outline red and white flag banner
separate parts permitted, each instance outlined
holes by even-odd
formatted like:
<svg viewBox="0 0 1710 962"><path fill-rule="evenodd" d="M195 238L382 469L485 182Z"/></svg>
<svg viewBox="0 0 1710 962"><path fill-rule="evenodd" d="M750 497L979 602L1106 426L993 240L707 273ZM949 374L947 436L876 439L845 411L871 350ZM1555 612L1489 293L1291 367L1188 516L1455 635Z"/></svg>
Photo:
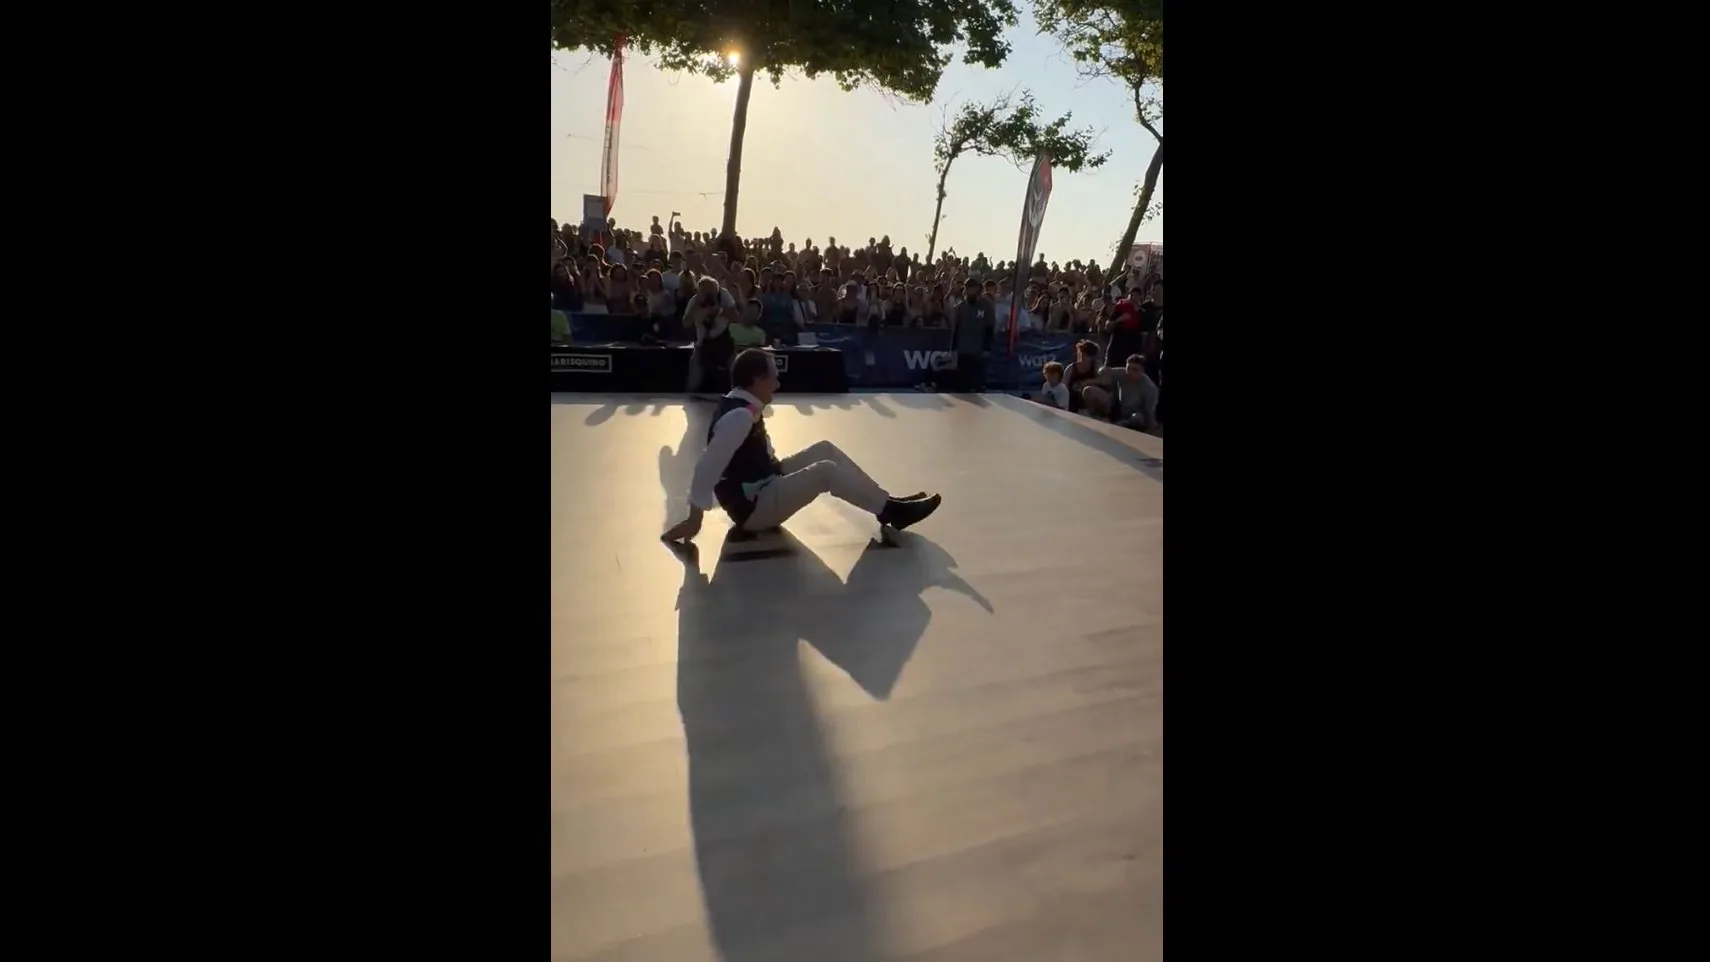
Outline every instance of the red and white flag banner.
<svg viewBox="0 0 1710 962"><path fill-rule="evenodd" d="M601 172L602 192L606 202L606 214L609 218L615 206L618 186L618 156L623 99L623 58L626 38L620 35L615 42L609 84Z"/></svg>

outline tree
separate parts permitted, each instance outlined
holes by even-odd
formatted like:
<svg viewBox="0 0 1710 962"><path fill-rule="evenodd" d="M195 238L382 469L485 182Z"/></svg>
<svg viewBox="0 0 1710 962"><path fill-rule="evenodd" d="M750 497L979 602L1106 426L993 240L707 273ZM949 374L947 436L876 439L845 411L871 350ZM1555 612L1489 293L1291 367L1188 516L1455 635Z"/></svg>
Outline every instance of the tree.
<svg viewBox="0 0 1710 962"><path fill-rule="evenodd" d="M567 49L585 48L610 57L619 36L643 55L654 56L662 69L700 74L721 81L735 74L739 81L732 126L722 234L734 235L744 134L754 75L762 71L778 86L787 71L798 70L810 78L828 73L847 91L864 86L887 90L914 102L929 103L953 48L961 49L963 62L997 68L1010 51L1002 30L1018 22L1014 0L695 0L676 4L657 0L552 0L552 44Z"/></svg>
<svg viewBox="0 0 1710 962"><path fill-rule="evenodd" d="M1070 131L1071 113L1044 124L1032 94L1024 91L1018 98L1005 93L988 103L964 103L956 112L953 119L934 133L934 169L938 173L937 200L926 259L929 264L935 248L950 167L963 154L1004 157L1024 169L1042 149L1050 154L1053 169L1073 171L1101 166L1109 157L1109 152L1089 155L1097 134L1090 128Z"/></svg>
<svg viewBox="0 0 1710 962"><path fill-rule="evenodd" d="M1157 147L1145 171L1131 219L1116 249L1111 268L1113 274L1119 270L1131 250L1137 230L1152 209L1152 197L1163 162L1162 112L1164 71L1163 0L1035 0L1035 14L1039 29L1058 40L1071 56L1083 76L1118 81L1130 90L1134 103L1136 120L1157 140Z"/></svg>

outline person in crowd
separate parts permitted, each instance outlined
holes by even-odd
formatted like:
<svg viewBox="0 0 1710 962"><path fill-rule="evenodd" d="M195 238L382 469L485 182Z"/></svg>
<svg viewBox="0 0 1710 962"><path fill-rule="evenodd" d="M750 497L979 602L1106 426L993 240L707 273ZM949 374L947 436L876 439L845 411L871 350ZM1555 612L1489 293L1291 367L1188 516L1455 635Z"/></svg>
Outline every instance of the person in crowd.
<svg viewBox="0 0 1710 962"><path fill-rule="evenodd" d="M1097 265L1097 260L1088 261L1083 273L1086 289L1093 292L1095 297L1102 290L1105 280L1102 270Z"/></svg>
<svg viewBox="0 0 1710 962"><path fill-rule="evenodd" d="M754 267L743 267L737 274L735 287L730 292L736 301L739 307L751 300L758 299L758 285L757 272Z"/></svg>
<svg viewBox="0 0 1710 962"><path fill-rule="evenodd" d="M717 393L727 378L728 367L735 348L729 328L738 316L735 300L729 293L721 289L717 281L705 276L698 283L696 296L685 309L684 324L693 336L694 352L691 358L688 393L703 391Z"/></svg>
<svg viewBox="0 0 1710 962"><path fill-rule="evenodd" d="M576 274L569 261L562 260L552 265L551 288L551 303L553 309L569 313L581 312L583 308L583 298Z"/></svg>
<svg viewBox="0 0 1710 962"><path fill-rule="evenodd" d="M769 270L765 273L769 280L759 299L761 309L761 325L768 337L773 341L791 344L795 343L799 328L795 319L794 294L789 284L790 277L787 273L774 273Z"/></svg>
<svg viewBox="0 0 1710 962"><path fill-rule="evenodd" d="M608 289L602 257L603 253L599 245L594 245L584 259L582 272L577 282L583 297L583 312L590 314L607 314Z"/></svg>
<svg viewBox="0 0 1710 962"><path fill-rule="evenodd" d="M841 295L841 287L833 270L822 267L818 273L818 281L813 293L817 317L823 322L834 322L837 318L838 303Z"/></svg>
<svg viewBox="0 0 1710 962"><path fill-rule="evenodd" d="M905 287L900 283L889 287L889 292L884 303L884 327L898 327L907 326L909 314L906 291Z"/></svg>
<svg viewBox="0 0 1710 962"><path fill-rule="evenodd" d="M563 311L553 307L551 311L551 343L567 343L571 338L571 329L568 315Z"/></svg>
<svg viewBox="0 0 1710 962"><path fill-rule="evenodd" d="M627 240L624 234L617 229L615 218L609 218L608 223L608 235L611 239L610 243L602 246L602 261L610 266L623 265L627 263L626 256Z"/></svg>
<svg viewBox="0 0 1710 962"><path fill-rule="evenodd" d="M653 215L648 238L648 249L650 253L656 253L662 256L668 252L668 242L666 238L664 228L660 223L657 215Z"/></svg>
<svg viewBox="0 0 1710 962"><path fill-rule="evenodd" d="M912 327L920 327L924 325L925 299L925 291L922 287L916 286L910 287L903 285L906 291L905 300L905 322Z"/></svg>
<svg viewBox="0 0 1710 962"><path fill-rule="evenodd" d="M557 220L552 218L551 235L551 263L555 266L569 256L569 247L563 240Z"/></svg>
<svg viewBox="0 0 1710 962"><path fill-rule="evenodd" d="M643 277L641 286L645 299L644 309L649 332L654 338L670 339L674 334L679 310L675 294L665 288L661 272L651 268Z"/></svg>
<svg viewBox="0 0 1710 962"><path fill-rule="evenodd" d="M876 516L881 525L900 530L923 520L936 510L943 499L938 494L894 498L836 446L824 440L781 460L775 457L763 415L779 384L773 357L763 350L743 350L730 366L733 388L720 402L708 435L707 445L693 473L686 518L661 535L667 542L692 540L701 529L704 512L717 503L732 520L732 534L740 539L781 525L822 494L829 493Z"/></svg>
<svg viewBox="0 0 1710 962"><path fill-rule="evenodd" d="M674 295L678 293L681 277L685 269L685 254L680 251L673 251L668 255L666 270L662 272L661 279L663 288Z"/></svg>
<svg viewBox="0 0 1710 962"><path fill-rule="evenodd" d="M1164 322L1161 310L1156 326L1150 337L1146 354L1146 368L1148 374L1160 388L1159 414L1158 419L1162 421L1163 400L1162 393L1165 382L1163 373L1164 361Z"/></svg>
<svg viewBox="0 0 1710 962"><path fill-rule="evenodd" d="M1048 308L1044 331L1069 333L1073 326L1074 305L1072 292L1069 284L1060 284L1056 289Z"/></svg>
<svg viewBox="0 0 1710 962"><path fill-rule="evenodd" d="M1131 295L1118 301L1115 306L1106 353L1107 357L1116 358L1144 352L1150 329L1156 322L1156 309L1137 299L1138 288Z"/></svg>
<svg viewBox="0 0 1710 962"><path fill-rule="evenodd" d="M866 326L872 321L871 296L866 277L862 269L852 266L849 283L853 285L857 308L856 323Z"/></svg>
<svg viewBox="0 0 1710 962"><path fill-rule="evenodd" d="M861 306L858 294L858 286L853 280L843 285L841 297L837 303L834 313L835 323L855 325L860 324Z"/></svg>
<svg viewBox="0 0 1710 962"><path fill-rule="evenodd" d="M960 385L962 390L968 392L984 392L985 354L991 347L995 329L992 304L980 297L981 284L977 279L969 278L964 285L964 301L957 308L954 316L951 340L957 359L957 368L961 372Z"/></svg>
<svg viewBox="0 0 1710 962"><path fill-rule="evenodd" d="M1091 296L1091 290L1083 290L1078 300L1071 318L1070 332L1078 337L1086 337L1093 332L1098 312L1103 305L1101 300Z"/></svg>
<svg viewBox="0 0 1710 962"><path fill-rule="evenodd" d="M757 301L750 301L738 309L739 313L736 323L730 324L729 333L733 348L738 351L748 347L764 347L768 341L768 331L761 326L763 309L762 304Z"/></svg>
<svg viewBox="0 0 1710 962"><path fill-rule="evenodd" d="M817 305L808 285L804 280L796 283L793 290L793 301L792 306L793 318L798 328L805 328L807 325L818 322Z"/></svg>
<svg viewBox="0 0 1710 962"><path fill-rule="evenodd" d="M1029 284L1026 308L1018 320L1022 332L1042 329L1049 314L1051 305L1048 284Z"/></svg>
<svg viewBox="0 0 1710 962"><path fill-rule="evenodd" d="M632 315L636 313L634 302L634 288L630 279L629 270L623 263L612 264L607 280L606 301L608 313L620 315Z"/></svg>
<svg viewBox="0 0 1710 962"><path fill-rule="evenodd" d="M1144 358L1138 354L1132 354L1126 359L1124 368L1111 380L1109 392L1089 399L1089 413L1098 416L1107 417L1111 422L1123 427L1149 432L1157 429L1156 412L1160 389L1144 371Z"/></svg>
<svg viewBox="0 0 1710 962"><path fill-rule="evenodd" d="M947 327L950 309L947 305L947 289L943 283L935 283L927 295L924 306L924 325L928 327L940 328Z"/></svg>
<svg viewBox="0 0 1710 962"><path fill-rule="evenodd" d="M1069 397L1067 410L1076 413L1087 411L1087 392L1097 393L1104 390L1102 386L1106 380L1099 366L1099 348L1093 341L1084 339L1075 344L1075 360L1065 371L1064 381Z"/></svg>
<svg viewBox="0 0 1710 962"><path fill-rule="evenodd" d="M1069 389L1064 383L1064 364L1054 360L1046 363L1043 367L1044 382L1040 391L1033 399L1040 402L1066 411L1069 407Z"/></svg>

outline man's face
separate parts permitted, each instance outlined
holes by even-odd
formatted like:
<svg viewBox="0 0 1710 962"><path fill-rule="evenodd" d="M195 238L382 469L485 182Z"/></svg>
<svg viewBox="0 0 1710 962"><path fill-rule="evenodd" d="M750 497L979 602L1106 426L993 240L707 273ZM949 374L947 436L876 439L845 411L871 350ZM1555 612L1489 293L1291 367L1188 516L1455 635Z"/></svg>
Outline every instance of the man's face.
<svg viewBox="0 0 1710 962"><path fill-rule="evenodd" d="M1126 364L1125 369L1125 373L1128 380L1132 381L1136 381L1141 377L1144 372L1143 366L1140 362L1133 360L1129 360Z"/></svg>
<svg viewBox="0 0 1710 962"><path fill-rule="evenodd" d="M773 398L778 387L778 376L775 363L769 361L766 375L756 380L748 389L762 404L768 404Z"/></svg>

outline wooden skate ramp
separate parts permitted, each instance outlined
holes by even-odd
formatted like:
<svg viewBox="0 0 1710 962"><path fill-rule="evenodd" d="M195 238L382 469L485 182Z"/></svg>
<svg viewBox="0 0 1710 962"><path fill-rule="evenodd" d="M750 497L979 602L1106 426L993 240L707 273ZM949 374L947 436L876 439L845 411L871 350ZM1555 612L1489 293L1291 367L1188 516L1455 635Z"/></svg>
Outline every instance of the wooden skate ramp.
<svg viewBox="0 0 1710 962"><path fill-rule="evenodd" d="M552 959L612 962L1143 962L1161 957L1161 526L1163 441L1007 397L904 394L779 398L767 426L781 456L823 439L835 443L892 492L941 491L944 507L889 548L876 546L873 517L826 495L791 521L783 534L724 547L725 516L710 511L694 552L673 552L657 536L679 516L713 406L672 400L555 395L552 407Z"/></svg>

